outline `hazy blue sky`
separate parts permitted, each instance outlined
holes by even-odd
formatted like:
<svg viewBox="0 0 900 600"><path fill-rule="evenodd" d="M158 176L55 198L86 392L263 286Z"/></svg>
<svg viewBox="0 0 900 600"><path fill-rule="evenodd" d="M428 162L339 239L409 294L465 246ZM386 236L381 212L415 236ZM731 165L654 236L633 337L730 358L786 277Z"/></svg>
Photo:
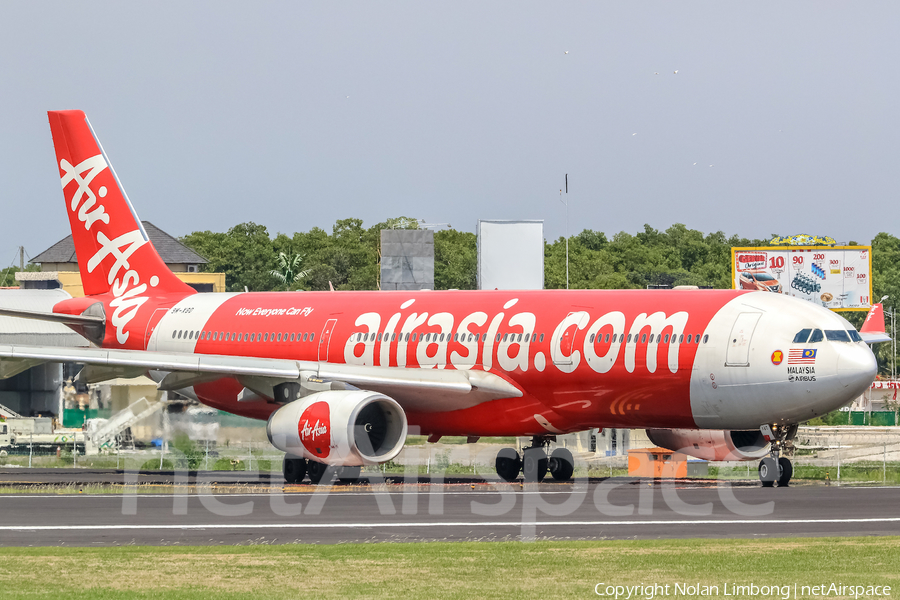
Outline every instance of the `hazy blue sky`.
<svg viewBox="0 0 900 600"><path fill-rule="evenodd" d="M474 232L477 219L544 219L547 239L563 235L566 221L558 192L568 171L571 230L638 231L646 223L663 230L677 221L705 232L721 230L750 237L806 232L865 242L880 230L900 234L897 190L900 2L390 2L329 3L269 2L0 2L0 174L4 222L0 266L6 266L21 243L32 256L69 233L45 110L78 108L86 111L141 217L178 236L203 228L222 231L244 220L265 224L272 233L331 227L337 218L359 217L368 225L402 214Z"/></svg>

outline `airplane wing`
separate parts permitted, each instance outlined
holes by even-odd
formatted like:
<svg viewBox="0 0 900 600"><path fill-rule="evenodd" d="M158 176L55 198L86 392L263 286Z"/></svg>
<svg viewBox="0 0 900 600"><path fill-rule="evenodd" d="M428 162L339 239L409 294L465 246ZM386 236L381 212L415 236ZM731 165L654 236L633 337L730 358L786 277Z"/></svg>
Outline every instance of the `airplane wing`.
<svg viewBox="0 0 900 600"><path fill-rule="evenodd" d="M37 346L0 345L0 379L10 377L38 364L53 362L68 362L86 365L79 378L90 383L120 377L133 377L153 370L165 373L159 384L160 389L181 389L199 383L229 377L235 379L266 400L275 400L274 388L277 384L294 382L312 391L321 391L336 383L379 392L392 397L406 409L430 411L470 407L489 400L522 396L521 390L500 376L485 371L364 366L293 360L234 356L92 348L61 348Z"/></svg>
<svg viewBox="0 0 900 600"><path fill-rule="evenodd" d="M863 332L859 332L860 336L865 343L870 344L884 342L889 342L893 339L884 332Z"/></svg>

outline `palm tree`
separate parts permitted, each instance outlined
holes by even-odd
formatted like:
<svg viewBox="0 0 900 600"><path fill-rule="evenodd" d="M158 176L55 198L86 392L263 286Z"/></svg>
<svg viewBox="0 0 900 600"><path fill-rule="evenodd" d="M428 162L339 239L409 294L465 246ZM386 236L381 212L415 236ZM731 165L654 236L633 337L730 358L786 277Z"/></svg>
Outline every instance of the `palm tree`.
<svg viewBox="0 0 900 600"><path fill-rule="evenodd" d="M299 281L310 273L310 269L300 270L304 256L299 254L295 254L279 252L277 259L277 268L271 271L271 274L283 284L288 286Z"/></svg>

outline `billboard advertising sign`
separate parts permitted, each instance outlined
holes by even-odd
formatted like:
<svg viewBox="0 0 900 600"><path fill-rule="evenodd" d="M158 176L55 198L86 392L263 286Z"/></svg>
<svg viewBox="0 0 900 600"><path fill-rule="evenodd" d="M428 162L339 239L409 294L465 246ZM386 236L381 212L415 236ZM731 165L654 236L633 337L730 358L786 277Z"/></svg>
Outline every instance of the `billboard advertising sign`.
<svg viewBox="0 0 900 600"><path fill-rule="evenodd" d="M477 277L478 289L521 290L537 290L544 288L544 252L543 221L523 221L479 220L477 227Z"/></svg>
<svg viewBox="0 0 900 600"><path fill-rule="evenodd" d="M871 275L871 246L777 247L732 248L732 276L734 289L758 290L780 293L804 299L834 310L868 310L871 305L872 286Z"/></svg>

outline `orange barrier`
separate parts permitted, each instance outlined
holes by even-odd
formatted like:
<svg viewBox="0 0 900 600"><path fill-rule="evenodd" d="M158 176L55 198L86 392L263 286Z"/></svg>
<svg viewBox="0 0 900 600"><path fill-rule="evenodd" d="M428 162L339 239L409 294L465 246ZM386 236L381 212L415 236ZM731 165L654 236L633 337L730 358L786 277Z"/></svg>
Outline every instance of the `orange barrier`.
<svg viewBox="0 0 900 600"><path fill-rule="evenodd" d="M664 448L654 448L632 449L628 451L628 476L648 478L686 478L688 473L688 456L682 453L675 452Z"/></svg>

